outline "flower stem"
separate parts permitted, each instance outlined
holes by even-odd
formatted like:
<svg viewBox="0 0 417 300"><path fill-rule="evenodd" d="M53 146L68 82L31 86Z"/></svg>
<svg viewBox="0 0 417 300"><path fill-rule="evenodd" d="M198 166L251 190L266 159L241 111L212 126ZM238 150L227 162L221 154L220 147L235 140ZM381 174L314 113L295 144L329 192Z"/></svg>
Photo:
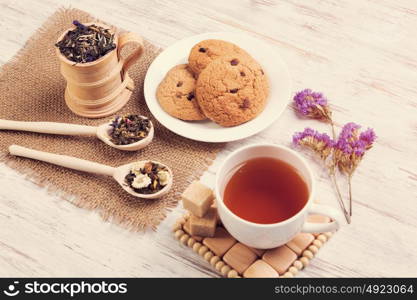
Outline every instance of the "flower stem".
<svg viewBox="0 0 417 300"><path fill-rule="evenodd" d="M334 170L333 171L329 169L329 176L331 179L336 190L337 194L338 201L341 208L343 212L347 222L349 224L351 223L351 219L349 213L348 213L344 204L342 196L338 185L337 182Z"/></svg>
<svg viewBox="0 0 417 300"><path fill-rule="evenodd" d="M335 156L333 155L332 160L333 158L333 166L328 169L329 171L329 176L331 179L336 190L340 206L345 216L347 223L350 224L351 222L350 216L351 216L347 211L345 206L343 200L338 184L336 179L335 172L336 165L337 165ZM333 120L329 117L329 119L332 131L332 137L334 141L336 138L335 128Z"/></svg>
<svg viewBox="0 0 417 300"><path fill-rule="evenodd" d="M352 175L351 173L348 177L348 181L349 193L349 213L351 217L352 215L352 185L351 183Z"/></svg>
<svg viewBox="0 0 417 300"><path fill-rule="evenodd" d="M334 141L336 138L335 128L333 120L330 119L330 122L332 130L332 137Z"/></svg>

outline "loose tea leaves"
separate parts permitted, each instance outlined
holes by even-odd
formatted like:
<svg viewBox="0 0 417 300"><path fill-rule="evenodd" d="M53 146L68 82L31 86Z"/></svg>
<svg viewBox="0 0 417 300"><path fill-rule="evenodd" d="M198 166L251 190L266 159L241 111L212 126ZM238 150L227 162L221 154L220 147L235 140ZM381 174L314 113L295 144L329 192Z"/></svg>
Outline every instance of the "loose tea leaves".
<svg viewBox="0 0 417 300"><path fill-rule="evenodd" d="M139 163L133 166L128 175L126 175L125 180L129 187L133 189L136 192L142 194L152 194L157 192L163 189L169 182L171 180L169 171L166 167L156 163L150 161L145 163Z"/></svg>
<svg viewBox="0 0 417 300"><path fill-rule="evenodd" d="M55 45L66 58L76 63L85 63L92 62L107 54L109 52L116 48L116 44L114 42L114 35L107 29L94 24L87 26L75 20L73 23L76 27L75 29L71 30L64 36L62 40L55 44Z"/></svg>
<svg viewBox="0 0 417 300"><path fill-rule="evenodd" d="M122 117L118 116L114 119L110 125L109 135L112 143L116 145L126 145L134 143L139 141L143 139L148 135L151 128L151 124L150 120L143 116L135 115L127 115Z"/></svg>

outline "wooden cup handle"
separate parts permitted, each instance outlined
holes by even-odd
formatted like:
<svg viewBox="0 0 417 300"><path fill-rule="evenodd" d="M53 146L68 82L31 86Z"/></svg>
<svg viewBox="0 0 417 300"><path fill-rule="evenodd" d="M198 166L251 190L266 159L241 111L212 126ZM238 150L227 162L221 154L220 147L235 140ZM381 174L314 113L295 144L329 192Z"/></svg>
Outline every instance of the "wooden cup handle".
<svg viewBox="0 0 417 300"><path fill-rule="evenodd" d="M143 39L138 35L132 32L127 32L129 33L124 33L119 36L118 44L118 56L122 61L123 59L122 73L124 74L140 57L143 53L144 49ZM136 44L136 48L125 58L120 58L120 54L123 48L129 43L133 43Z"/></svg>

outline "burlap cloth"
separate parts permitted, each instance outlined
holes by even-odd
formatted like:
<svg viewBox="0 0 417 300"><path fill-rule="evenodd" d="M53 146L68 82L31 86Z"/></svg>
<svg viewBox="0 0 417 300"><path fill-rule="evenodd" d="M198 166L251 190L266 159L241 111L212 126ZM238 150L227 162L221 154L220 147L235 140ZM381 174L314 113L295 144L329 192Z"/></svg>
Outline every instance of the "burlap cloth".
<svg viewBox="0 0 417 300"><path fill-rule="evenodd" d="M135 230L143 229L149 226L155 228L166 215L169 209L174 207L178 202L178 197L190 181L200 176L207 168L214 158L216 153L224 145L196 142L180 137L161 126L151 115L145 103L143 95L143 82L148 66L161 50L145 41L145 53L141 58L129 71L136 84L135 90L128 104L116 114L131 113L142 114L151 117L155 127L155 137L152 143L146 148L137 152L126 152L111 148L95 138L62 136L8 131L0 131L0 159L38 184L46 187L55 193L59 191L63 198L82 208L97 210L103 218ZM0 77L0 118L13 120L36 121L50 121L92 125L101 124L110 118L92 120L76 116L66 106L64 100L65 81L59 73L58 60L55 53L54 44L59 35L70 26L73 20L84 22L95 21L103 23L84 12L76 9L61 9L51 16L44 24L28 41L15 57L1 68ZM12 143L44 151L73 156L113 166L117 166L137 160L152 159L163 162L172 168L174 175L174 186L168 195L158 200L142 200L129 195L110 177L97 176L67 169L28 159L13 157L8 154L8 147Z"/></svg>

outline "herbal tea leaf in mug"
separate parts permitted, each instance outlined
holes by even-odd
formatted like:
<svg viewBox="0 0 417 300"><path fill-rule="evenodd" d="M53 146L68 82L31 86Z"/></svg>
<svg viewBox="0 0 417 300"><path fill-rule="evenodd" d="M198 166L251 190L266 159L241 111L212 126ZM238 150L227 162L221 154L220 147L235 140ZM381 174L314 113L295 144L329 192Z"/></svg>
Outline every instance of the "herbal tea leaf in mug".
<svg viewBox="0 0 417 300"><path fill-rule="evenodd" d="M107 29L94 24L87 26L82 24L78 21L74 19L73 24L77 27L74 29L69 31L62 40L55 44L55 45L66 58L77 63L85 63L92 62L107 54L109 52L116 48L116 44L114 42L114 35Z"/></svg>

